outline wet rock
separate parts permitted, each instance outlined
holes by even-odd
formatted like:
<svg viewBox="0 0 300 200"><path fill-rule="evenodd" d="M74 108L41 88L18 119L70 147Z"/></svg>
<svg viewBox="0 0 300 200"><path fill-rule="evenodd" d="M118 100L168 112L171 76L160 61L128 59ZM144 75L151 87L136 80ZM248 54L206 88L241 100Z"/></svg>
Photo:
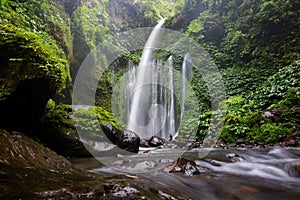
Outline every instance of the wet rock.
<svg viewBox="0 0 300 200"><path fill-rule="evenodd" d="M208 162L214 166L219 166L217 167L225 165L227 163L220 161L207 159Z"/></svg>
<svg viewBox="0 0 300 200"><path fill-rule="evenodd" d="M144 199L140 197L140 192L136 189L128 186L124 187L119 186L121 185L115 184L106 184L104 187L106 193L113 195L115 197L130 199L134 199L138 197L142 199Z"/></svg>
<svg viewBox="0 0 300 200"><path fill-rule="evenodd" d="M140 142L140 147L145 147L146 148L150 147L149 142L149 141L145 139L141 139Z"/></svg>
<svg viewBox="0 0 300 200"><path fill-rule="evenodd" d="M184 167L184 174L187 176L192 176L196 174L200 174L200 173L195 165L192 165L189 161Z"/></svg>
<svg viewBox="0 0 300 200"><path fill-rule="evenodd" d="M95 182L91 183L90 181L95 180L96 175L94 176L74 168L70 162L49 149L44 147L31 139L20 133L15 132L11 133L4 130L0 129L0 152L1 180L5 181L0 184L0 188L2 188L1 197L11 197L12 194L18 194L18 198L27 197L23 199L42 199L57 198L70 198L78 196L82 196L83 197L91 192L96 195L96 194L103 193L100 183L99 189L92 189L97 186L101 180L99 175L96 185ZM26 183L26 187L24 187L24 183ZM77 187L81 188L79 191Z"/></svg>
<svg viewBox="0 0 300 200"><path fill-rule="evenodd" d="M166 140L157 136L152 136L149 140L148 142L151 147L158 147L164 145L166 142Z"/></svg>
<svg viewBox="0 0 300 200"><path fill-rule="evenodd" d="M167 167L167 171L170 173L182 172L186 175L188 176L192 176L198 174L200 174L199 170L197 169L196 164L194 161L190 160L180 157L181 158L178 158L175 164L176 165L174 165Z"/></svg>
<svg viewBox="0 0 300 200"><path fill-rule="evenodd" d="M300 132L299 130L295 132L289 136L282 142L282 146L285 147L300 147Z"/></svg>
<svg viewBox="0 0 300 200"><path fill-rule="evenodd" d="M239 139L236 141L236 145L238 145L245 144L245 143L244 139Z"/></svg>
<svg viewBox="0 0 300 200"><path fill-rule="evenodd" d="M160 191L158 191L158 195L164 200L178 200L176 198L164 192Z"/></svg>
<svg viewBox="0 0 300 200"><path fill-rule="evenodd" d="M225 143L222 139L219 139L216 144L215 147L216 148L226 148L227 147Z"/></svg>
<svg viewBox="0 0 300 200"><path fill-rule="evenodd" d="M151 153L151 150L146 150L144 151L142 152L144 153Z"/></svg>
<svg viewBox="0 0 300 200"><path fill-rule="evenodd" d="M134 169L136 170L143 171L145 169L152 169L155 165L155 163L151 161L142 161L144 162L140 162L135 165Z"/></svg>
<svg viewBox="0 0 300 200"><path fill-rule="evenodd" d="M103 131L106 136L112 143L116 145L120 148L125 150L129 152L136 153L139 151L140 140L139 136L135 133L131 131L127 130L123 131L117 129L107 122L104 122L101 126Z"/></svg>
<svg viewBox="0 0 300 200"><path fill-rule="evenodd" d="M237 154L235 153L229 153L231 154L227 154L226 157L232 162L240 162L244 160L244 159Z"/></svg>
<svg viewBox="0 0 300 200"><path fill-rule="evenodd" d="M61 156L58 155L54 152L49 149L42 146L31 139L20 133L14 132L10 133L4 130L0 129L0 162L5 162L5 164L10 166L26 168L27 167L32 168L45 169L55 171L72 171L72 166L70 162Z"/></svg>
<svg viewBox="0 0 300 200"><path fill-rule="evenodd" d="M286 164L285 169L290 176L295 177L300 177L300 161L296 161L291 163Z"/></svg>
<svg viewBox="0 0 300 200"><path fill-rule="evenodd" d="M188 148L190 149L195 148L200 148L201 146L201 142L197 141L195 141L191 143Z"/></svg>

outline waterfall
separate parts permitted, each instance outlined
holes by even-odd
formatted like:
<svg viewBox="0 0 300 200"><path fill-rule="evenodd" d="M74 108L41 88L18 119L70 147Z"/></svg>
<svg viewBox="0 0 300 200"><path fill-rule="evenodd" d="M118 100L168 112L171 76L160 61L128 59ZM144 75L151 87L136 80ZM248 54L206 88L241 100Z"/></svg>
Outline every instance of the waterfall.
<svg viewBox="0 0 300 200"><path fill-rule="evenodd" d="M143 113L148 113L146 103L142 97L146 97L148 89L146 85L150 83L149 76L149 65L155 43L157 40L159 35L159 31L164 22L164 19L161 19L155 27L151 33L147 41L142 54L141 60L138 67L137 72L137 78L132 99L131 107L128 121L127 126L128 129L137 133L143 138L149 136L149 132L150 128L155 126L154 122L149 124L149 119L148 121L149 116ZM158 110L155 107L151 108L153 110Z"/></svg>
<svg viewBox="0 0 300 200"><path fill-rule="evenodd" d="M129 60L127 68L127 72L128 72L125 84L126 85L125 87L124 94L126 107L125 118L127 119L129 116L129 112L131 108L131 95L132 95L134 91L134 87L136 83L136 66L130 61Z"/></svg>
<svg viewBox="0 0 300 200"><path fill-rule="evenodd" d="M184 118L183 117L185 101L186 97L187 85L187 78L191 78L192 76L192 69L190 57L189 53L186 53L184 56L184 58L182 66L181 83L182 84L181 91L180 111L180 119Z"/></svg>
<svg viewBox="0 0 300 200"><path fill-rule="evenodd" d="M137 133L142 138L149 138L154 135L167 139L169 139L170 135L175 136L177 135L179 122L182 118L183 113L187 87L187 78L191 77L192 73L190 62L190 57L188 53L185 54L182 66L182 75L175 79L176 70L174 69L173 62L173 57L171 56L165 61L158 59L152 59L152 55L155 43L159 38L159 31L164 21L160 20L150 35L149 39L147 41L142 54L141 60L138 67L129 62L127 69L127 80L125 84L127 84L124 94L125 98L125 105L126 112L125 119L127 116L127 129ZM180 86L175 87L175 81L181 81ZM177 92L180 96L179 102L175 99ZM180 87L178 92L174 90Z"/></svg>
<svg viewBox="0 0 300 200"><path fill-rule="evenodd" d="M168 115L168 134L174 134L175 132L175 115L174 94L174 90L173 73L173 63L172 56L170 56L168 60L169 70L169 94Z"/></svg>

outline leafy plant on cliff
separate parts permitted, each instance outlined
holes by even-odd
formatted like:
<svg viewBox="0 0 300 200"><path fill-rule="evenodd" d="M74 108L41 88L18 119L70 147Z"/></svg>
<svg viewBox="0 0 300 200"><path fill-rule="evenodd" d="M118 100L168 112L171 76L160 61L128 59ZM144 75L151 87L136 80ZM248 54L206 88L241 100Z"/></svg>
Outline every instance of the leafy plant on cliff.
<svg viewBox="0 0 300 200"><path fill-rule="evenodd" d="M161 17L169 18L173 16L182 9L184 5L184 1L182 0L171 1L167 0L154 0L150 1L146 0L134 0L134 3L139 3L143 4L146 8L146 12L144 14L145 17L148 18L157 19Z"/></svg>
<svg viewBox="0 0 300 200"><path fill-rule="evenodd" d="M62 48L67 58L70 59L72 55L72 40L70 28L70 22L69 18L65 12L63 6L59 2L55 2L50 0L32 0L24 2L19 0L15 1L8 0L1 4L0 11L0 22L4 24L12 24L19 28L23 28L28 31L38 33L42 33L46 34L50 37L55 40L58 45Z"/></svg>
<svg viewBox="0 0 300 200"><path fill-rule="evenodd" d="M281 101L282 107L285 104L291 104L288 106L299 106L299 102L297 102L298 96L297 98L298 91L300 87L300 60L293 62L292 64L282 68L277 73L272 76L270 76L258 90L252 94L252 98L263 108L267 108L273 104L277 104ZM289 103L287 101L293 101Z"/></svg>
<svg viewBox="0 0 300 200"><path fill-rule="evenodd" d="M290 64L295 60L299 59L299 48L298 44L300 39L299 28L300 23L298 15L299 15L298 3L294 1L275 1L271 0L265 1L260 0L252 3L248 1L224 0L219 1L209 0L202 3L202 7L206 9L201 13L199 13L199 17L190 23L186 33L201 43L221 67L231 67L236 66L240 67L249 66L261 67L268 66L284 66Z"/></svg>

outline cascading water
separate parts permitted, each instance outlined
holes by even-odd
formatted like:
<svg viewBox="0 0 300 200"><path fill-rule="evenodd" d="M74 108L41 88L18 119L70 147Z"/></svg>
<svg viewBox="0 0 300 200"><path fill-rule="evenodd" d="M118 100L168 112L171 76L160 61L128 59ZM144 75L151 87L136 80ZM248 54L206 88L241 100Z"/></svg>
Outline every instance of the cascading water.
<svg viewBox="0 0 300 200"><path fill-rule="evenodd" d="M165 61L152 59L152 55L155 44L159 39L159 32L164 20L160 20L152 32L144 48L140 63L137 67L129 63L127 71L128 70L125 93L126 108L127 128L132 131L137 133L142 138L149 138L154 135L167 139L169 139L171 135L176 136L178 129L179 119L181 119L184 111L184 106L186 93L187 83L186 79L191 77L191 67L189 54L185 54L182 67L182 75L181 80L176 80L183 82L180 86L181 90L180 105L180 109L176 109L176 99L174 94L176 93L174 84L175 80L173 61L172 55ZM180 112L176 113L176 110L180 110Z"/></svg>
<svg viewBox="0 0 300 200"><path fill-rule="evenodd" d="M175 130L175 116L174 93L173 70L173 65L172 56L170 56L168 60L169 70L169 85L170 89L169 94L168 115L168 130L170 134L172 134L176 133Z"/></svg>
<svg viewBox="0 0 300 200"><path fill-rule="evenodd" d="M148 132L156 125L152 122L149 123L148 109L147 102L144 101L148 91L147 84L151 83L151 80L149 76L149 66L154 46L155 48L155 43L158 38L160 29L164 22L163 18L155 27L148 39L144 48L141 59L137 71L137 77L133 95L132 100L127 127L128 129L137 133L143 138L148 137L150 133ZM155 107L152 109L157 110Z"/></svg>
<svg viewBox="0 0 300 200"><path fill-rule="evenodd" d="M180 111L180 119L182 119L184 111L184 107L185 103L187 88L187 78L191 78L193 73L192 68L191 61L189 53L186 53L184 56L184 58L182 66L182 70L181 83L182 83L181 92Z"/></svg>

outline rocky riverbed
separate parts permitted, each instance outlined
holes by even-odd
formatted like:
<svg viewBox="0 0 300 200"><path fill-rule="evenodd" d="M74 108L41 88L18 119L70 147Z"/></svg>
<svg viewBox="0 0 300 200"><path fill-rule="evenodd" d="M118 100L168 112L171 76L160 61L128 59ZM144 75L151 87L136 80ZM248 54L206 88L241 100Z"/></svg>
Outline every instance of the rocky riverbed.
<svg viewBox="0 0 300 200"><path fill-rule="evenodd" d="M0 155L0 199L7 199L263 199L268 197L274 199L298 199L300 192L300 150L296 148L266 147L250 148L246 145L224 148L199 148L189 141L161 141L156 137L144 143L152 144L147 147L141 147L137 154L128 154L104 155L94 158L77 159L70 161L22 134L17 132L7 132L1 128L0 133L1 148Z"/></svg>
<svg viewBox="0 0 300 200"><path fill-rule="evenodd" d="M72 163L68 160L20 133L14 132L10 132L0 129L0 189L0 199L117 199L126 196L131 199L141 199L142 193L136 189L131 187L130 183L130 179L123 176L105 176L86 172L74 167Z"/></svg>

